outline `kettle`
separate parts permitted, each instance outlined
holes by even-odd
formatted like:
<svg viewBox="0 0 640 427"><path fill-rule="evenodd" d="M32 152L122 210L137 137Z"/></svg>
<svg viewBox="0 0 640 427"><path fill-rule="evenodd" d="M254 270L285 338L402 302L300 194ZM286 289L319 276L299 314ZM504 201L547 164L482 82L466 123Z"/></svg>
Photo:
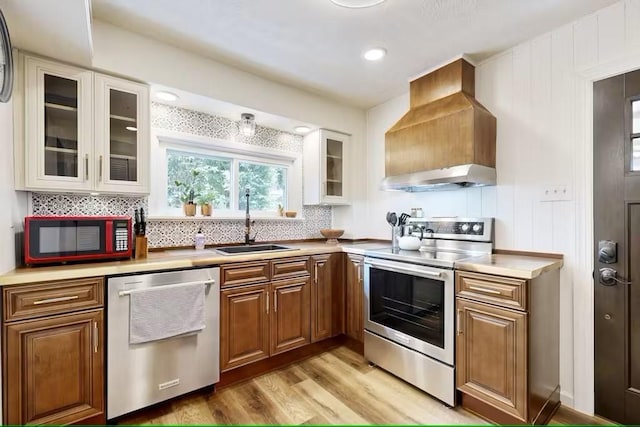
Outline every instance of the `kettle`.
<svg viewBox="0 0 640 427"><path fill-rule="evenodd" d="M421 247L422 243L423 235L423 229L420 229L420 237L414 236L413 237L412 233L405 230L404 236L398 237L398 242L400 250L417 250Z"/></svg>

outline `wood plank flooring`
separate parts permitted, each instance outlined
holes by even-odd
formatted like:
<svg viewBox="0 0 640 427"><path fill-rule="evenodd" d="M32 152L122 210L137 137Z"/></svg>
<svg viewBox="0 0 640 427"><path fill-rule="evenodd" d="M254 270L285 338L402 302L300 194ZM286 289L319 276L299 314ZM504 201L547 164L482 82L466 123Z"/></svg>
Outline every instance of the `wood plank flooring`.
<svg viewBox="0 0 640 427"><path fill-rule="evenodd" d="M450 408L419 390L378 368L369 366L362 356L344 347L338 347L322 354L260 376L248 381L213 392L195 394L144 410L119 420L120 424L364 424L487 424L484 420L458 407ZM582 424L597 424L590 417L572 418L573 414L560 411L553 420L555 424L572 424L578 421Z"/></svg>

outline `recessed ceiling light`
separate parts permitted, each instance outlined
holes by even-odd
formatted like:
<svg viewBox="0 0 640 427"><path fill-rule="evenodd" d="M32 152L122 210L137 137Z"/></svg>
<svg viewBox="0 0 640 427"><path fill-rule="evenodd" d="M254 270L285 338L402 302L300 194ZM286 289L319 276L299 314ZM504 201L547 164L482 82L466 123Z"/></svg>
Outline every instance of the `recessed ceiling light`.
<svg viewBox="0 0 640 427"><path fill-rule="evenodd" d="M172 102L178 100L179 97L175 94L171 92L165 91L158 91L154 93L156 98L164 101L168 101Z"/></svg>
<svg viewBox="0 0 640 427"><path fill-rule="evenodd" d="M136 132L138 129L136 127L132 126L126 126L125 129L129 131Z"/></svg>
<svg viewBox="0 0 640 427"><path fill-rule="evenodd" d="M310 131L310 128L307 126L297 126L294 128L295 132L300 133L306 133Z"/></svg>
<svg viewBox="0 0 640 427"><path fill-rule="evenodd" d="M387 52L385 48L379 47L375 48L373 48L366 51L363 53L364 58L370 61L376 61L381 59L385 56Z"/></svg>
<svg viewBox="0 0 640 427"><path fill-rule="evenodd" d="M365 8L374 6L384 2L386 0L330 0L335 4L342 7L358 9L356 8Z"/></svg>

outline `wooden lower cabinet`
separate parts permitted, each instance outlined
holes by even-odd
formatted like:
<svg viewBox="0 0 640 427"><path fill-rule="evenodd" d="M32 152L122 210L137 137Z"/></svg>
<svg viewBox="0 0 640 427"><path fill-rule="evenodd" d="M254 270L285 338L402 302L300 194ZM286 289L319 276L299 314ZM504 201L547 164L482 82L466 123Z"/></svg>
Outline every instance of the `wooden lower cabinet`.
<svg viewBox="0 0 640 427"><path fill-rule="evenodd" d="M271 341L270 355L275 355L310 343L309 276L272 282L270 286L273 298L272 311L270 317Z"/></svg>
<svg viewBox="0 0 640 427"><path fill-rule="evenodd" d="M364 342L364 321L363 317L364 305L363 285L364 271L364 257L357 255L347 254L346 258L346 279L345 283L346 287L346 335L360 342Z"/></svg>
<svg viewBox="0 0 640 427"><path fill-rule="evenodd" d="M3 422L7 424L65 424L79 422L104 414L104 402L103 309L87 311L18 322L4 326L5 372L4 386L5 410Z"/></svg>
<svg viewBox="0 0 640 427"><path fill-rule="evenodd" d="M263 359L269 356L270 347L269 324L269 302L270 284L265 284L225 289L221 290L221 309L220 360L221 372L235 367Z"/></svg>
<svg viewBox="0 0 640 427"><path fill-rule="evenodd" d="M456 384L458 389L471 396L481 399L521 420L526 421L527 357L527 315L524 313L459 299L457 305L459 323L457 334L457 354L456 365L457 373Z"/></svg>
<svg viewBox="0 0 640 427"><path fill-rule="evenodd" d="M548 422L560 403L559 368L559 270L553 270L532 279L513 278L473 272L457 271L455 280L457 321L456 330L456 386L460 394L462 406L498 424L543 424Z"/></svg>
<svg viewBox="0 0 640 427"><path fill-rule="evenodd" d="M332 337L333 320L332 313L332 290L331 273L330 254L325 255L313 256L311 267L312 274L311 287L311 342L315 342Z"/></svg>

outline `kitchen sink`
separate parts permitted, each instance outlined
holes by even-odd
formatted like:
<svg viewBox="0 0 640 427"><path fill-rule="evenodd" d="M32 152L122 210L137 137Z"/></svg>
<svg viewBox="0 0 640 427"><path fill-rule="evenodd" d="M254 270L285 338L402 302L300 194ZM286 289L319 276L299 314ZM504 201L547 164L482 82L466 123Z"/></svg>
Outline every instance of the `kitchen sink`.
<svg viewBox="0 0 640 427"><path fill-rule="evenodd" d="M297 249L284 246L269 244L263 244L261 245L233 246L217 248L216 251L222 254L227 255L234 255L261 252L290 251L299 250Z"/></svg>

